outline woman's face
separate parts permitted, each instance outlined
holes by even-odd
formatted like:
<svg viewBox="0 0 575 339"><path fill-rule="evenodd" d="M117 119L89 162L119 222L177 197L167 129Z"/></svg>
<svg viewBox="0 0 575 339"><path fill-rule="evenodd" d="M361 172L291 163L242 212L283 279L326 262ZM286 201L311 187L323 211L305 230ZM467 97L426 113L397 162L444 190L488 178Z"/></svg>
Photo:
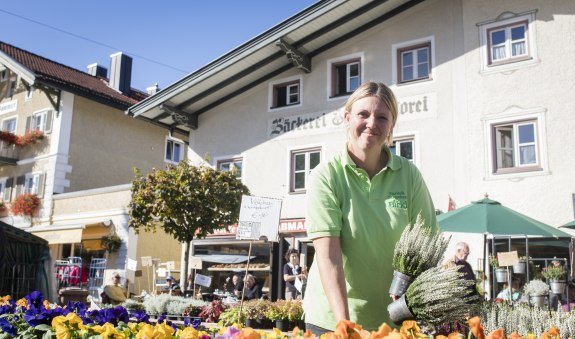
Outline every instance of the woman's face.
<svg viewBox="0 0 575 339"><path fill-rule="evenodd" d="M290 263L294 265L298 264L299 262L299 257L297 253L292 253L291 255L290 253L289 259Z"/></svg>
<svg viewBox="0 0 575 339"><path fill-rule="evenodd" d="M349 142L351 151L357 150L368 151L374 149L381 149L384 144L394 125L392 114L388 108L378 97L371 96L360 99L353 103L350 112L345 111L344 118L348 124Z"/></svg>

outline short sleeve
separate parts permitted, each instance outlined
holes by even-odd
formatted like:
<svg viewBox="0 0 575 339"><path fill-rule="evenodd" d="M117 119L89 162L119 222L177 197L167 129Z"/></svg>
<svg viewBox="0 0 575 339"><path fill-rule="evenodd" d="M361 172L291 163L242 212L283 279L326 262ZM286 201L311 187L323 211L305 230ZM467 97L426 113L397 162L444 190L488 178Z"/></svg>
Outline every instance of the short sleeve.
<svg viewBox="0 0 575 339"><path fill-rule="evenodd" d="M434 205L427 187L421 174L417 167L410 163L413 181L411 198L412 196L412 210L410 214L410 223L414 224L416 222L417 216L420 212L425 225L434 227L437 226L437 222Z"/></svg>
<svg viewBox="0 0 575 339"><path fill-rule="evenodd" d="M342 224L342 214L341 205L335 191L334 178L335 173L330 173L327 164L323 164L316 168L312 173L307 191L307 209L306 226L309 239L314 239L329 236L340 236Z"/></svg>

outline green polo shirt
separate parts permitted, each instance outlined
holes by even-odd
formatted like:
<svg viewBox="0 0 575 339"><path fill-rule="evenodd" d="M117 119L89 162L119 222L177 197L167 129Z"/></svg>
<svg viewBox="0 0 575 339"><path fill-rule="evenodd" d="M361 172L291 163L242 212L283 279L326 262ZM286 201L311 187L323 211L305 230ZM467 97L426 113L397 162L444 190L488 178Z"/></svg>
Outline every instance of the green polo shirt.
<svg viewBox="0 0 575 339"><path fill-rule="evenodd" d="M345 275L350 315L350 320L362 325L364 329L375 330L384 322L392 325L388 318L387 306L391 301L388 293L393 272L391 263L395 244L398 240L405 226L416 221L417 214L421 212L426 224L435 225L436 219L434 206L428 190L418 169L406 159L392 154L385 148L390 160L386 166L370 180L367 173L362 169L358 168L345 150L326 163L319 164L312 173L307 192L308 197L306 222L308 237L312 239L329 236L339 237L342 251L343 267ZM311 265L304 301L305 321L317 326L333 330L336 324L323 288L316 262Z"/></svg>

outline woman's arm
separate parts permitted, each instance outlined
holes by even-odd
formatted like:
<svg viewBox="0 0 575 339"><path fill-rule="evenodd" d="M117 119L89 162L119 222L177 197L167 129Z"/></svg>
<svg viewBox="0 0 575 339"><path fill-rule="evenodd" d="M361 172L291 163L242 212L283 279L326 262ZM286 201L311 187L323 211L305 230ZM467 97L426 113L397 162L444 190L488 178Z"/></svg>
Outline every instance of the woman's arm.
<svg viewBox="0 0 575 339"><path fill-rule="evenodd" d="M322 237L313 240L315 251L315 260L317 260L318 267L323 288L325 292L335 319L336 323L342 320L349 320L349 310L347 300L347 293L344 273L342 259L340 241L339 237Z"/></svg>

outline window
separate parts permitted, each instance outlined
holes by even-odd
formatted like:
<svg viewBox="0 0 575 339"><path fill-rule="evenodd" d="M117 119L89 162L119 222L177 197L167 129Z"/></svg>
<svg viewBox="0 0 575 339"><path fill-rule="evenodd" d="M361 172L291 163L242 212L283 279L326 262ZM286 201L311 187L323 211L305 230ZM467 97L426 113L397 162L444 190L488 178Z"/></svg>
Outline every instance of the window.
<svg viewBox="0 0 575 339"><path fill-rule="evenodd" d="M431 68L431 42L426 42L428 43L397 49L398 70L399 78L399 83L403 83L413 81L430 78Z"/></svg>
<svg viewBox="0 0 575 339"><path fill-rule="evenodd" d="M242 171L243 159L241 158L235 158L231 159L221 160L217 161L217 169L221 171L231 171L235 173L236 178L241 178L242 176Z"/></svg>
<svg viewBox="0 0 575 339"><path fill-rule="evenodd" d="M291 152L291 165L290 192L305 192L306 185L310 172L321 162L321 149L317 148L313 148L315 149L301 150Z"/></svg>
<svg viewBox="0 0 575 339"><path fill-rule="evenodd" d="M27 88L26 97L25 95L25 100L29 100L32 99L33 94L34 90L34 87L30 86Z"/></svg>
<svg viewBox="0 0 575 339"><path fill-rule="evenodd" d="M32 116L28 117L26 123L26 131L33 130L38 130L48 134L51 130L52 118L52 110L43 110L33 113Z"/></svg>
<svg viewBox="0 0 575 339"><path fill-rule="evenodd" d="M39 173L28 173L30 174L26 174L24 180L23 193L36 194L40 196L41 194L41 189L43 185L43 177L44 176Z"/></svg>
<svg viewBox="0 0 575 339"><path fill-rule="evenodd" d="M13 118L10 118L2 120L2 131L8 132L14 134L16 133L16 128L17 118L15 117L11 117Z"/></svg>
<svg viewBox="0 0 575 339"><path fill-rule="evenodd" d="M169 139L166 139L166 144L165 161L171 163L176 164L180 162L183 158L184 143L171 139L167 138Z"/></svg>
<svg viewBox="0 0 575 339"><path fill-rule="evenodd" d="M389 148L392 154L395 154L405 158L412 162L414 161L414 142L413 138L408 139L394 140L392 145Z"/></svg>
<svg viewBox="0 0 575 339"><path fill-rule="evenodd" d="M493 130L495 142L494 144L495 164L494 173L503 173L512 171L533 170L537 170L541 169L538 152L537 133L537 125L536 121L525 121L498 125L494 125Z"/></svg>
<svg viewBox="0 0 575 339"><path fill-rule="evenodd" d="M273 99L272 108L284 107L286 106L295 105L300 103L300 81L296 80L288 83L278 84L273 86Z"/></svg>
<svg viewBox="0 0 575 339"><path fill-rule="evenodd" d="M518 58L523 59L528 58L529 54L527 48L527 20L521 23L494 28L488 30L489 53L489 63L490 65L503 62L512 62Z"/></svg>
<svg viewBox="0 0 575 339"><path fill-rule="evenodd" d="M16 89L18 80L17 76L12 76L9 81L8 86L6 93L5 98L9 98L13 96Z"/></svg>
<svg viewBox="0 0 575 339"><path fill-rule="evenodd" d="M361 59L357 58L355 59L348 60L341 62L335 62L331 64L331 78L332 84L331 96L334 97L347 95L357 89L361 83Z"/></svg>
<svg viewBox="0 0 575 339"><path fill-rule="evenodd" d="M0 82L3 82L7 80L8 74L8 70L6 69L4 69L0 71Z"/></svg>
<svg viewBox="0 0 575 339"><path fill-rule="evenodd" d="M535 16L536 10L521 14L514 14L510 12L506 12L496 19L478 24L480 31L480 47L482 60L481 69L482 72L498 72L530 65L538 62L535 35Z"/></svg>

